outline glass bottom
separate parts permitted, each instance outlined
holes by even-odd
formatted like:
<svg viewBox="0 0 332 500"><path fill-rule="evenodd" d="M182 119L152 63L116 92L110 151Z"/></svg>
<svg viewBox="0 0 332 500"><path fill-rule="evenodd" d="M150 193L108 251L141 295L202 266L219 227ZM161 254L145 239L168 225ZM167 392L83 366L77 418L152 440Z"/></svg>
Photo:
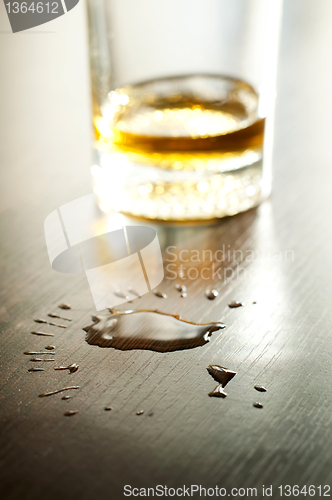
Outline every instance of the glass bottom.
<svg viewBox="0 0 332 500"><path fill-rule="evenodd" d="M205 220L233 215L247 210L259 204L263 198L262 159L241 168L220 173L216 173L204 171L175 171L131 162L120 154L107 154L96 150L96 163L92 168L94 191L97 196L100 208L105 212L119 212L143 218L173 221Z"/></svg>

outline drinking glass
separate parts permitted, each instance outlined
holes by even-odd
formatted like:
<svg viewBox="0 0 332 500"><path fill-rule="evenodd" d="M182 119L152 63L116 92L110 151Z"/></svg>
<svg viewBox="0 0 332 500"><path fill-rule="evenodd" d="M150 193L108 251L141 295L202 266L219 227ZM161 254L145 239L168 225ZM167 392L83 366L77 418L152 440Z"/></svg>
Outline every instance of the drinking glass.
<svg viewBox="0 0 332 500"><path fill-rule="evenodd" d="M270 192L277 62L282 0L88 0L88 8L94 139L94 164L91 170L100 208L105 212L114 211L150 219L181 221L219 218L245 211L259 204Z"/></svg>

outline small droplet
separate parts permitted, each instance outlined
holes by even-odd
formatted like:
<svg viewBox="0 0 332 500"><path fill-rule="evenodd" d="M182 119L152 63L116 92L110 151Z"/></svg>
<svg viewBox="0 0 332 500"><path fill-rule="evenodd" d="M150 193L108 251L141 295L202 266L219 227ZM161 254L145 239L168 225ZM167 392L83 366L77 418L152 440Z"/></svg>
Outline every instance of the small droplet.
<svg viewBox="0 0 332 500"><path fill-rule="evenodd" d="M33 320L37 323L48 324L52 326L55 326L61 328L68 328L64 325L63 325L48 321L44 319L38 318L37 318Z"/></svg>
<svg viewBox="0 0 332 500"><path fill-rule="evenodd" d="M117 290L113 293L118 297L123 298L127 301L130 302L130 297L126 295L121 291L119 290Z"/></svg>
<svg viewBox="0 0 332 500"><path fill-rule="evenodd" d="M257 304L257 302L255 301L251 302L254 304Z"/></svg>
<svg viewBox="0 0 332 500"><path fill-rule="evenodd" d="M65 395L67 396L64 396L60 399L64 400L68 400L71 399L71 396Z"/></svg>
<svg viewBox="0 0 332 500"><path fill-rule="evenodd" d="M67 387L57 390L51 392L45 393L39 395L40 398L45 397L51 396L68 390L73 390L81 388L78 386L70 386L72 387Z"/></svg>
<svg viewBox="0 0 332 500"><path fill-rule="evenodd" d="M206 290L205 294L208 299L210 300L214 300L218 295L218 291L214 289L210 290Z"/></svg>
<svg viewBox="0 0 332 500"><path fill-rule="evenodd" d="M112 409L112 407L108 406L107 406L103 409L106 411L111 411Z"/></svg>
<svg viewBox="0 0 332 500"><path fill-rule="evenodd" d="M25 351L24 354L27 355L45 355L43 354L49 355L53 355L56 353L43 352L27 351Z"/></svg>
<svg viewBox="0 0 332 500"><path fill-rule="evenodd" d="M70 365L69 364L68 368L71 374L72 373L73 373L77 371L79 367L80 366L74 363Z"/></svg>
<svg viewBox="0 0 332 500"><path fill-rule="evenodd" d="M28 372L36 372L45 371L45 369L43 368L36 368L32 367L34 368L30 368L29 367Z"/></svg>
<svg viewBox="0 0 332 500"><path fill-rule="evenodd" d="M54 337L54 334L38 331L32 331L31 334L42 336L47 336Z"/></svg>
<svg viewBox="0 0 332 500"><path fill-rule="evenodd" d="M257 402L252 405L256 408L260 408L259 409L263 408L263 405L261 403Z"/></svg>
<svg viewBox="0 0 332 500"><path fill-rule="evenodd" d="M180 294L180 297L185 298L187 297L187 293L185 292L184 292Z"/></svg>
<svg viewBox="0 0 332 500"><path fill-rule="evenodd" d="M139 298L141 297L139 293L134 289L132 287L128 287L128 291L132 294Z"/></svg>
<svg viewBox="0 0 332 500"><path fill-rule="evenodd" d="M69 370L70 373L73 373L77 371L79 367L80 366L74 363L68 366L63 366L55 367L54 370Z"/></svg>
<svg viewBox="0 0 332 500"><path fill-rule="evenodd" d="M45 347L45 349L50 350L54 350L55 348L55 346L51 345L49 345Z"/></svg>
<svg viewBox="0 0 332 500"><path fill-rule="evenodd" d="M67 309L71 309L71 306L69 304L65 304L63 303L58 306L58 307L62 309L69 310Z"/></svg>
<svg viewBox="0 0 332 500"><path fill-rule="evenodd" d="M207 394L211 397L218 397L225 398L227 397L227 393L224 390L223 386L220 384L217 386L216 386L214 390Z"/></svg>
<svg viewBox="0 0 332 500"><path fill-rule="evenodd" d="M78 411L74 410L71 410L67 411L65 414L64 412L64 416L72 416L78 413Z"/></svg>
<svg viewBox="0 0 332 500"><path fill-rule="evenodd" d="M54 359L49 359L35 358L31 358L30 361L33 362L54 362Z"/></svg>
<svg viewBox="0 0 332 500"><path fill-rule="evenodd" d="M225 368L218 365L209 365L207 368L208 373L224 388L236 374L236 372Z"/></svg>
<svg viewBox="0 0 332 500"><path fill-rule="evenodd" d="M158 297L166 299L167 297L167 295L161 291L159 290L154 290L153 293Z"/></svg>
<svg viewBox="0 0 332 500"><path fill-rule="evenodd" d="M256 390L259 392L267 392L267 389L263 386L259 385L255 385L254 388Z"/></svg>
<svg viewBox="0 0 332 500"><path fill-rule="evenodd" d="M176 290L178 290L180 292L186 292L187 290L186 286L180 284L176 284L175 286Z"/></svg>
<svg viewBox="0 0 332 500"><path fill-rule="evenodd" d="M140 410L136 412L136 415L140 415L144 414L144 410Z"/></svg>
<svg viewBox="0 0 332 500"><path fill-rule="evenodd" d="M227 305L231 308L237 308L245 305L244 304L244 303L234 300L236 301L232 301Z"/></svg>
<svg viewBox="0 0 332 500"><path fill-rule="evenodd" d="M224 388L236 374L236 372L227 369L218 365L209 365L207 368L208 373L220 384L214 388L214 390L209 393L209 397L217 397L226 398L227 394L224 390Z"/></svg>
<svg viewBox="0 0 332 500"><path fill-rule="evenodd" d="M48 316L54 318L62 319L68 321L72 321L72 319L65 317L63 317L59 315L51 313L49 313Z"/></svg>

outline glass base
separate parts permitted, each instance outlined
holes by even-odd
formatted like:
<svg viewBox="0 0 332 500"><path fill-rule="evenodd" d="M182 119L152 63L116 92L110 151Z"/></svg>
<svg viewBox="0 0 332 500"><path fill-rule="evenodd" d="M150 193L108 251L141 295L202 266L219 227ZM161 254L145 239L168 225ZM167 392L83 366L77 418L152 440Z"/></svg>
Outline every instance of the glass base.
<svg viewBox="0 0 332 500"><path fill-rule="evenodd" d="M95 149L96 160L92 170L94 190L98 198L100 208L105 212L119 212L148 219L174 221L206 220L233 215L245 211L258 205L264 197L262 170L262 159L232 170L218 172L217 163L208 170L204 168L188 169L161 168L152 164L142 164L129 160L127 155L120 153L107 153ZM196 162L203 161L206 168L206 162L198 158ZM250 160L255 159L250 155Z"/></svg>

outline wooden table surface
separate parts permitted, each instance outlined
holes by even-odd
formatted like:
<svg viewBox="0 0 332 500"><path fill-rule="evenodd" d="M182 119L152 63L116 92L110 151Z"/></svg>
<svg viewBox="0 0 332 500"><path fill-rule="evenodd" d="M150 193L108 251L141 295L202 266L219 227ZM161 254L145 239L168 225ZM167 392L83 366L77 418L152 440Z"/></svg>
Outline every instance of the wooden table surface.
<svg viewBox="0 0 332 500"><path fill-rule="evenodd" d="M84 6L80 5L69 14L40 29L38 33L11 35L3 16L0 37L2 77L1 180L1 325L0 490L2 499L94 499L123 498L124 485L138 487L198 485L223 488L257 487L257 498L262 498L262 487L273 485L273 498L279 498L278 485L323 485L332 483L332 405L331 400L332 324L331 213L332 153L331 140L332 8L330 0L286 0L281 48L275 142L273 196L256 210L220 221L217 225L196 227L160 226L157 233L164 248L173 244L178 250L231 249L232 262L219 266L242 270L231 279L185 280L189 297L181 300L172 280L166 278L160 288L169 295L164 301L151 293L133 303L132 308L158 308L193 321L224 321L228 328L214 333L207 346L169 353L104 349L86 344L83 328L95 311L86 276L57 274L50 267L44 239L43 222L46 216L60 205L90 192L90 142ZM65 311L73 320L65 331L43 324L44 331L55 333L53 338L30 335L36 326L32 319L56 311L60 302L70 302L73 310ZM215 383L205 368L213 362L238 372L227 388L227 399L208 398ZM31 363L23 351L43 349L49 343L56 345L55 363L45 363L46 372L28 373ZM67 402L60 395L38 399L38 394L71 384L81 386ZM52 364L66 364L79 363L78 372L54 371ZM204 298L205 289L214 286L220 293L214 302ZM232 299L244 301L245 307L230 310L228 303ZM254 390L255 383L267 386L268 392L260 394ZM66 410L79 410L72 418L63 417ZM257 400L265 406L260 410L252 406ZM184 267L203 266L189 261ZM109 404L114 409L108 412L103 409Z"/></svg>

